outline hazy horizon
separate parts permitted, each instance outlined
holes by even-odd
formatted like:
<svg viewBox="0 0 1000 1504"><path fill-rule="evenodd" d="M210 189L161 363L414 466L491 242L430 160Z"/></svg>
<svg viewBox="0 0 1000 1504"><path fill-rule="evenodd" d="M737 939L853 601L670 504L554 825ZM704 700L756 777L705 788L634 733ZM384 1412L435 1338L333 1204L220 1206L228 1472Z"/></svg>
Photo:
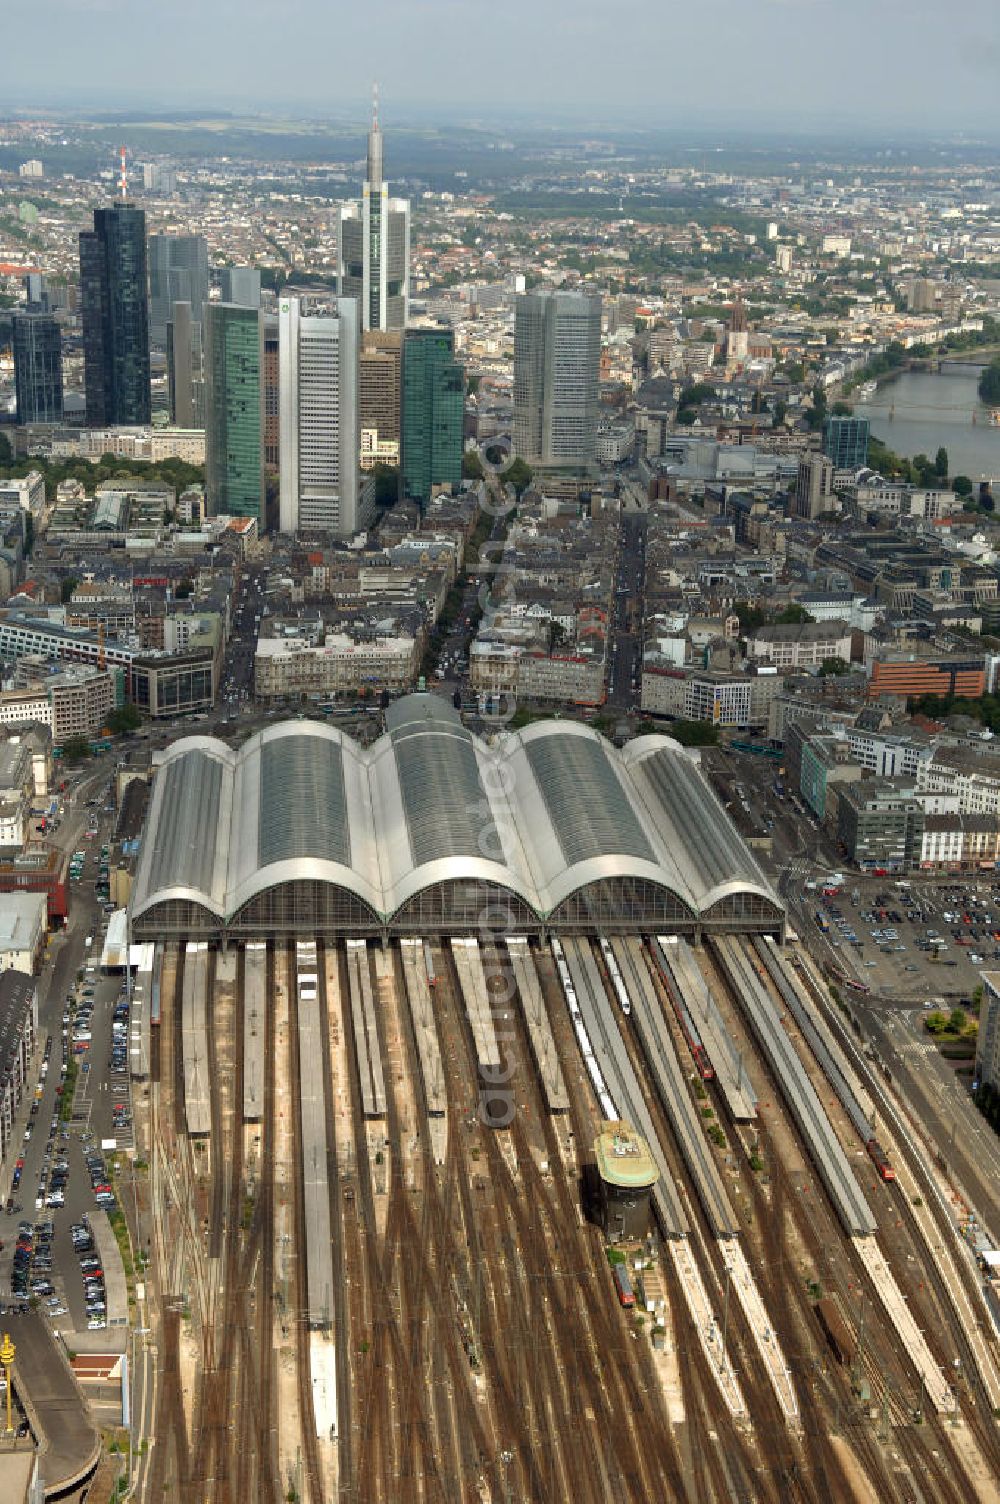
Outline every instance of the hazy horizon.
<svg viewBox="0 0 1000 1504"><path fill-rule="evenodd" d="M256 0L174 0L168 13L137 18L126 0L39 0L31 14L31 31L56 43L6 48L0 64L0 111L109 112L116 110L243 110L355 121L365 116L371 83L377 76L387 125L477 118L490 125L539 123L606 130L610 127L753 133L787 130L788 137L946 135L996 140L995 81L1000 69L1000 29L992 0L967 0L948 12L923 0L844 0L835 7L824 0L710 0L708 7L666 8L641 0L621 0L613 8L587 0L544 8L512 0L498 13L477 0L370 0L363 13L319 0L285 0L276 26L274 8Z"/></svg>

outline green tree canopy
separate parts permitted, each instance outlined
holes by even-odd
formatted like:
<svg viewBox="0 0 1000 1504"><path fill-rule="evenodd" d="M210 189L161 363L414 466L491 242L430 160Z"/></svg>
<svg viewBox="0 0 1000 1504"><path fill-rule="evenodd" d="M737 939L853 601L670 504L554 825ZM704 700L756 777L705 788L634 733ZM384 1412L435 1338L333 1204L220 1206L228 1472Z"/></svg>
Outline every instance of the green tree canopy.
<svg viewBox="0 0 1000 1504"><path fill-rule="evenodd" d="M780 625L803 624L812 623L814 619L805 608L796 603L791 603L774 617L774 623Z"/></svg>
<svg viewBox="0 0 1000 1504"><path fill-rule="evenodd" d="M996 357L984 369L981 374L978 385L979 396L984 403L991 404L1000 403L1000 357Z"/></svg>
<svg viewBox="0 0 1000 1504"><path fill-rule="evenodd" d="M955 494L962 497L966 497L971 495L973 490L973 484L970 478L964 475L958 475L953 478L952 487Z"/></svg>
<svg viewBox="0 0 1000 1504"><path fill-rule="evenodd" d="M676 720L669 725L669 734L683 746L710 746L717 745L719 740L719 731L717 727L706 721Z"/></svg>
<svg viewBox="0 0 1000 1504"><path fill-rule="evenodd" d="M937 450L934 462L934 468L936 476L939 480L943 480L947 479L949 472L949 459L947 450L943 445Z"/></svg>
<svg viewBox="0 0 1000 1504"><path fill-rule="evenodd" d="M530 484L532 477L532 471L525 461L518 457L501 473L501 478L504 483L513 487L519 498Z"/></svg>
<svg viewBox="0 0 1000 1504"><path fill-rule="evenodd" d="M679 405L687 407L696 406L714 400L717 394L714 386L705 382L698 382L685 387L680 394Z"/></svg>
<svg viewBox="0 0 1000 1504"><path fill-rule="evenodd" d="M67 739L62 745L62 756L65 761L75 763L86 759L90 754L90 746L87 738L80 736L75 736Z"/></svg>
<svg viewBox="0 0 1000 1504"><path fill-rule="evenodd" d="M114 710L108 715L106 724L111 732L116 735L123 735L133 732L141 725L142 717L137 707L132 703L128 703L122 707Z"/></svg>

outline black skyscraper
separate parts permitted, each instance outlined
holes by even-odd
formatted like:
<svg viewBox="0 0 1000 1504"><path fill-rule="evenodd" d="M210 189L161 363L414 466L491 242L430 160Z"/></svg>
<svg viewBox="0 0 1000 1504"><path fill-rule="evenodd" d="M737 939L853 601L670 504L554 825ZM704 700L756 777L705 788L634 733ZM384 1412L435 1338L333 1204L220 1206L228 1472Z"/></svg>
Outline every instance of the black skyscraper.
<svg viewBox="0 0 1000 1504"><path fill-rule="evenodd" d="M80 233L81 304L85 363L86 423L93 427L149 424L151 413L145 213L123 201L94 212L94 231Z"/></svg>
<svg viewBox="0 0 1000 1504"><path fill-rule="evenodd" d="M63 418L63 390L60 328L55 318L40 311L18 311L13 314L12 329L17 416L18 424L61 423Z"/></svg>

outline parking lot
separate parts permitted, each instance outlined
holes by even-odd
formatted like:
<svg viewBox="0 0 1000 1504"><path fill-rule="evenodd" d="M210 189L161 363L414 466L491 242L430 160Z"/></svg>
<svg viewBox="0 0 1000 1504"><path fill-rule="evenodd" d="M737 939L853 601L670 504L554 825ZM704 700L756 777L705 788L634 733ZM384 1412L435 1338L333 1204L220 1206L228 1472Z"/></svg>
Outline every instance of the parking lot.
<svg viewBox="0 0 1000 1504"><path fill-rule="evenodd" d="M832 875L841 881L818 882L810 892L812 923L836 955L838 965L877 992L894 992L922 998L928 1005L938 995L970 994L978 984L980 971L1000 966L1000 893L985 882L899 880L866 877L846 872Z"/></svg>
<svg viewBox="0 0 1000 1504"><path fill-rule="evenodd" d="M0 1236L0 1301L15 1304L35 1300L40 1311L71 1341L73 1333L102 1330L113 1306L122 1320L125 1301L121 1260L105 1212L114 1208L109 1159L112 1150L133 1145L128 1052L128 1001L124 975L103 974L100 963L109 911L109 845L100 846L101 830L110 835L109 789L91 780L92 796L82 801L64 850L70 854L71 922L67 930L53 936L40 985L38 1045L29 1069L29 1083L18 1115L19 1151L5 1168Z"/></svg>

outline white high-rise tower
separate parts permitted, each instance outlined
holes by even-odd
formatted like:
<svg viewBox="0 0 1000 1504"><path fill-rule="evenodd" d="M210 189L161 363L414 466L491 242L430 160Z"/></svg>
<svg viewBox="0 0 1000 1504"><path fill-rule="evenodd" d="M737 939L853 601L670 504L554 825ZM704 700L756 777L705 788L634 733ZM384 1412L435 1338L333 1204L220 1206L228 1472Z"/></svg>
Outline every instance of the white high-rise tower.
<svg viewBox="0 0 1000 1504"><path fill-rule="evenodd" d="M362 484L359 477L358 359L359 355L358 307L352 298L338 299L335 316L309 316L296 297L282 296L279 305L279 523L281 532L320 531L345 539L367 524L371 484Z"/></svg>
<svg viewBox="0 0 1000 1504"><path fill-rule="evenodd" d="M390 197L388 185L383 178L383 139L378 120L377 91L368 141L367 172L361 199L341 204L338 219L338 294L356 299L361 312L361 326L364 331L402 329L407 322L409 295L410 209L409 201Z"/></svg>

